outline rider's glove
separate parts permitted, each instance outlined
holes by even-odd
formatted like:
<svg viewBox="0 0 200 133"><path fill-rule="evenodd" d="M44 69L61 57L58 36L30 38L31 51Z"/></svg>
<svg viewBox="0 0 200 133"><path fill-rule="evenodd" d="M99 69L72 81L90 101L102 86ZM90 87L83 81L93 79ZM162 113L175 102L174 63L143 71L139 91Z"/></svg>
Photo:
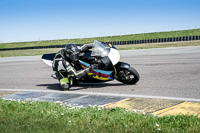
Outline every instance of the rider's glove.
<svg viewBox="0 0 200 133"><path fill-rule="evenodd" d="M90 72L91 71L98 68L98 65L96 64L91 64L89 67Z"/></svg>

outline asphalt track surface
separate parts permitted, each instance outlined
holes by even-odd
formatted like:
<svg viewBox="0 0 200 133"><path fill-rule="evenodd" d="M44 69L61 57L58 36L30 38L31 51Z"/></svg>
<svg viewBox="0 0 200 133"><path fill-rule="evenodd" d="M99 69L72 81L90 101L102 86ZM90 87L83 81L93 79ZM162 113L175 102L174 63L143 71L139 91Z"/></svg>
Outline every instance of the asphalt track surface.
<svg viewBox="0 0 200 133"><path fill-rule="evenodd" d="M135 85L125 85L121 83L116 80L104 83L83 83L79 85L72 87L70 91L71 93L84 94L101 94L117 96L134 97L145 97L149 98L154 97L162 98L162 97L182 99L193 99L200 102L200 46L188 46L190 47L166 48L149 49L139 50L128 50L120 51L123 62L127 62L139 72L140 76L140 81ZM41 60L40 61L41 56L33 56L29 57L14 57L0 58L0 90L26 90L35 91L39 90L46 91L62 92L60 87L58 81L50 77L52 73L52 69L48 66Z"/></svg>

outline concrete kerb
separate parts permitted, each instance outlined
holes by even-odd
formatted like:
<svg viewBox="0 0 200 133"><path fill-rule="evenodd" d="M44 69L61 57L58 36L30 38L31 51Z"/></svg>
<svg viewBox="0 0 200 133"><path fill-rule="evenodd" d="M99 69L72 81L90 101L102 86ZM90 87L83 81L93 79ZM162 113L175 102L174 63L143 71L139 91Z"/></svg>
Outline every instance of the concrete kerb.
<svg viewBox="0 0 200 133"><path fill-rule="evenodd" d="M151 113L154 115L162 117L162 116L171 115L191 115L198 116L200 119L200 102L188 102L176 100L157 99L139 98L129 98L113 103L109 103L103 106L111 108L114 107L119 107L124 108L130 111L145 113Z"/></svg>
<svg viewBox="0 0 200 133"><path fill-rule="evenodd" d="M113 102L102 105L104 107L112 108L115 107L125 108L126 110L143 113L150 113L154 115L162 117L162 116L171 115L194 115L199 117L200 119L200 102L189 102L181 100L168 99L152 98L146 98L133 97L129 98L126 98L122 100L115 102ZM22 93L19 91L4 91L0 90L0 98L3 98L4 96L13 95L11 94ZM53 93L57 93L55 92L50 92ZM65 94L69 94L71 93L67 93Z"/></svg>
<svg viewBox="0 0 200 133"><path fill-rule="evenodd" d="M0 98L4 97L5 96L11 95L12 94L19 93L21 92L13 91L0 91Z"/></svg>

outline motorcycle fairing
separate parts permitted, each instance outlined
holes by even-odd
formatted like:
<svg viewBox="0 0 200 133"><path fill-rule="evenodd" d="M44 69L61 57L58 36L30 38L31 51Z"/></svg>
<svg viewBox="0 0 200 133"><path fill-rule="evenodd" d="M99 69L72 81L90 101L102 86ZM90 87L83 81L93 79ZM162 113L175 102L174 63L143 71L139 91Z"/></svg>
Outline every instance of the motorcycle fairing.
<svg viewBox="0 0 200 133"><path fill-rule="evenodd" d="M117 49L111 48L110 47L110 51L108 55L108 56L113 65L113 66L117 64L120 60L120 55Z"/></svg>
<svg viewBox="0 0 200 133"><path fill-rule="evenodd" d="M49 54L45 54L41 57L44 62L48 65L52 67L53 60L56 54L57 53L47 53Z"/></svg>
<svg viewBox="0 0 200 133"><path fill-rule="evenodd" d="M112 62L113 66L117 64L120 60L120 54L116 47L115 47L111 44L104 44L95 40L94 43L94 48L92 50L91 56L92 56L106 57L107 56L111 62Z"/></svg>
<svg viewBox="0 0 200 133"><path fill-rule="evenodd" d="M87 63L80 60L79 61L80 65L81 65L85 67L89 67L91 65Z"/></svg>
<svg viewBox="0 0 200 133"><path fill-rule="evenodd" d="M109 80L115 80L109 75L111 75L113 71L106 71L97 69L93 69L95 70L89 72L88 74L89 76L93 76L93 78L100 80L106 80L104 81ZM79 61L80 65L84 68L89 66L91 65L87 63L80 60Z"/></svg>

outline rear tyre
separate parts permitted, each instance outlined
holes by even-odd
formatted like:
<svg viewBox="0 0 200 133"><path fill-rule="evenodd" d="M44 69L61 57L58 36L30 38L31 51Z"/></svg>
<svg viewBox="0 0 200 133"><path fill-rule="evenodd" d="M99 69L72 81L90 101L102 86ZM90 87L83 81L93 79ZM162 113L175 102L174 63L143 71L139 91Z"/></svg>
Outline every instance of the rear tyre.
<svg viewBox="0 0 200 133"><path fill-rule="evenodd" d="M138 72L133 68L131 66L127 68L119 68L117 72L117 77L116 79L120 82L124 83L125 84L136 84L139 80L140 77Z"/></svg>

